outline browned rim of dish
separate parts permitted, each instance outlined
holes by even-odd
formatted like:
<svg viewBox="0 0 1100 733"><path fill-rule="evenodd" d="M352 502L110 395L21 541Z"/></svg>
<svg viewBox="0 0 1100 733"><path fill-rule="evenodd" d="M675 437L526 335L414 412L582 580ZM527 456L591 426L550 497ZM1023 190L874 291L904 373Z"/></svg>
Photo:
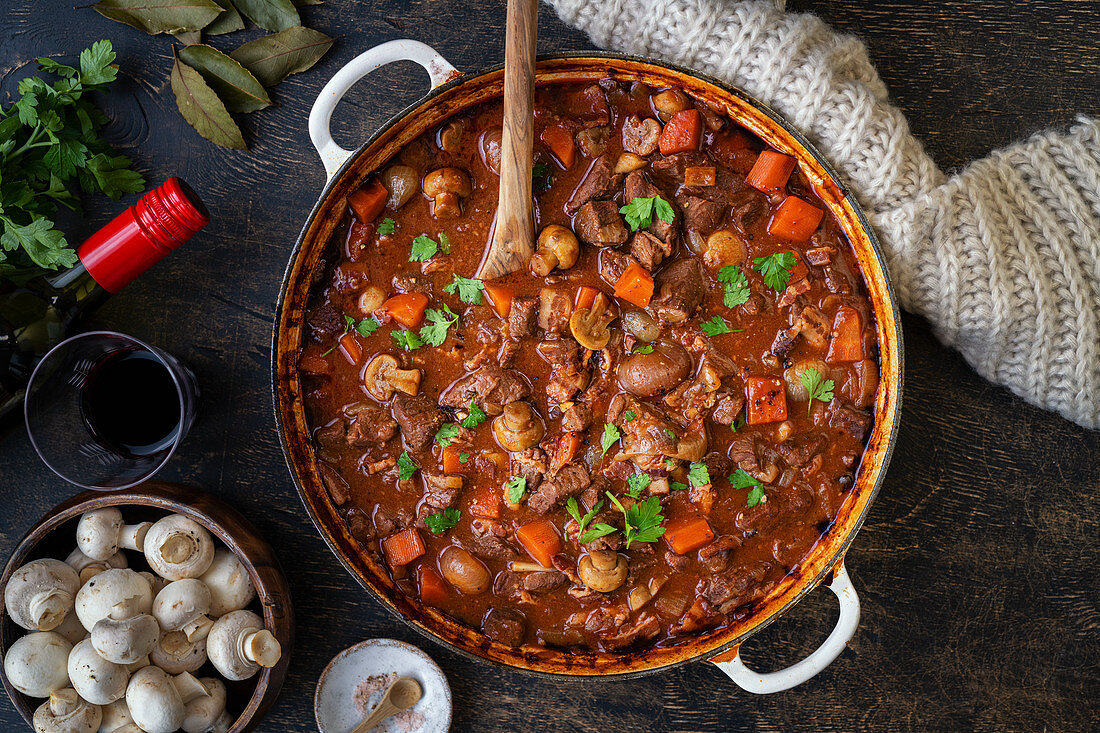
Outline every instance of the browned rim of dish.
<svg viewBox="0 0 1100 733"><path fill-rule="evenodd" d="M57 529L88 511L109 507L139 507L181 514L201 524L243 562L254 586L266 628L272 632L282 647L282 657L274 667L260 670L254 678L240 682L226 682L231 704L247 696L247 702L230 727L230 733L245 733L254 729L275 701L288 671L294 635L293 609L288 585L274 552L250 522L236 510L216 497L183 485L160 482L148 482L138 487L118 492L86 491L72 497L53 508L28 531L15 548L0 577L0 655L4 654L15 639L28 633L14 624L4 611L2 592L13 573L26 562L43 556L37 552L41 546L58 540L53 536ZM43 701L28 697L15 689L4 674L3 684L16 709L31 727L34 711ZM71 544L66 540L63 545L75 549L75 526Z"/></svg>
<svg viewBox="0 0 1100 733"><path fill-rule="evenodd" d="M831 529L820 540L805 561L742 618L718 630L674 646L661 646L619 655L529 647L514 649L500 644L469 627L399 592L383 566L353 537L328 496L317 470L304 414L297 359L304 333L304 317L311 289L310 277L344 211L344 198L408 142L456 112L501 94L504 74L500 66L449 81L390 119L357 149L326 184L293 249L281 289L273 335L272 364L273 401L280 438L291 474L305 507L320 534L349 572L387 608L418 631L463 653L537 674L579 676L634 676L721 654L736 646L781 615L817 585L839 563L864 520L885 472L897 432L903 377L903 346L899 312L879 243L854 197L822 155L779 115L740 90L706 75L654 60L609 53L540 55L536 70L536 84L605 79L645 82L653 86L676 86L725 110L729 116L777 149L797 157L800 168L841 225L854 250L876 313L880 353L881 382L875 405L875 422L855 483Z"/></svg>

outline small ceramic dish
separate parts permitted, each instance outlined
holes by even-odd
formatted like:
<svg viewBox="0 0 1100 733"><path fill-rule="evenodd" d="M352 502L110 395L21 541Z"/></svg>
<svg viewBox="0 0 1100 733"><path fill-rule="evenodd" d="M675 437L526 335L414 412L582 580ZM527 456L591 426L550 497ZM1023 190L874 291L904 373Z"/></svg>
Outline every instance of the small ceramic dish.
<svg viewBox="0 0 1100 733"><path fill-rule="evenodd" d="M76 546L76 527L80 516L86 511L118 506L127 522L155 521L171 513L181 514L203 525L220 544L236 554L249 573L257 597L247 607L261 616L267 629L276 637L282 648L282 657L276 665L240 682L227 682L227 710L236 717L228 733L244 733L255 728L275 700L286 676L293 642L293 613L288 585L273 551L256 530L239 512L215 497L188 486L149 481L133 489L116 492L85 491L51 509L17 544L0 577L0 657L15 640L27 633L9 618L3 606L3 591L13 572L31 560L49 557L64 559ZM30 726L35 709L44 701L31 698L15 690L5 675L2 682L16 709ZM147 569L137 552L126 552L131 566L139 570ZM195 676L219 676L208 661Z"/></svg>
<svg viewBox="0 0 1100 733"><path fill-rule="evenodd" d="M411 677L419 683L423 693L421 699L411 708L387 719L371 730L381 733L446 733L450 727L452 707L451 691L445 676L437 664L421 650L404 642L384 638L364 641L341 652L327 665L317 684L314 703L316 720L320 733L348 733L368 715L397 677Z"/></svg>

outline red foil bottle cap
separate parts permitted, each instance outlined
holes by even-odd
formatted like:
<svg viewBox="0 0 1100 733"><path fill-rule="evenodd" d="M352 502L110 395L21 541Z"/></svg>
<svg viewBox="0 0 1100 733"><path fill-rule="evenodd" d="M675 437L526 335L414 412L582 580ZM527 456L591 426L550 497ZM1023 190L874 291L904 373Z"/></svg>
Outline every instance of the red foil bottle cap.
<svg viewBox="0 0 1100 733"><path fill-rule="evenodd" d="M181 179L172 177L156 188L149 191L137 202L93 235L80 246L77 253L84 267L100 286L112 294L119 291L208 224L210 219L208 210L194 191Z"/></svg>

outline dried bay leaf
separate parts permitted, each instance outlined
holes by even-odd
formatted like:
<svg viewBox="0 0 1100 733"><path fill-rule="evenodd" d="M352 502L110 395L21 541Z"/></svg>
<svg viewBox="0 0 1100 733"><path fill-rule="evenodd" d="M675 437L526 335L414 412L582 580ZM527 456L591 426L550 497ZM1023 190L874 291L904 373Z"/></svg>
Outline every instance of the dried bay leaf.
<svg viewBox="0 0 1100 733"><path fill-rule="evenodd" d="M231 57L243 65L265 86L269 87L281 81L288 75L304 71L311 67L326 53L333 43L333 39L318 31L300 26L296 26L246 43L231 53Z"/></svg>
<svg viewBox="0 0 1100 733"><path fill-rule="evenodd" d="M247 149L242 133L215 92L205 81L199 72L181 61L177 56L174 61L171 77L171 85L180 113L189 124L206 139L220 146L232 149Z"/></svg>
<svg viewBox="0 0 1100 733"><path fill-rule="evenodd" d="M195 31L185 31L178 33L174 33L173 36L182 43L186 45L189 45L201 43L202 31L197 30Z"/></svg>
<svg viewBox="0 0 1100 733"><path fill-rule="evenodd" d="M168 33L172 34L200 30L213 21L224 10L212 0L100 0L91 7L102 15L112 20L124 23L150 34Z"/></svg>
<svg viewBox="0 0 1100 733"><path fill-rule="evenodd" d="M246 69L240 63L211 46L199 44L185 47L179 53L179 57L184 63L198 71L206 82L217 94L229 112L250 112L270 106L271 101L262 84Z"/></svg>
<svg viewBox="0 0 1100 733"><path fill-rule="evenodd" d="M239 12L254 22L258 26L271 31L281 31L301 24L300 15L291 0L233 0Z"/></svg>
<svg viewBox="0 0 1100 733"><path fill-rule="evenodd" d="M208 35L220 35L244 29L245 27L244 21L231 0L214 0L226 11L220 15L211 23L202 30Z"/></svg>

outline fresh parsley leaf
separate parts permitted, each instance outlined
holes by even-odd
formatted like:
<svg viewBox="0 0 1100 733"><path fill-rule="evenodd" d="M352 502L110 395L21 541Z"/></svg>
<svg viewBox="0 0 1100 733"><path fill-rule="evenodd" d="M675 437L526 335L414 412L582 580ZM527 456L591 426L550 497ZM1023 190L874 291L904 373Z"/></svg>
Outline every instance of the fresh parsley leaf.
<svg viewBox="0 0 1100 733"><path fill-rule="evenodd" d="M472 454L468 452L462 452L459 456L459 460L460 464L464 464L468 462Z"/></svg>
<svg viewBox="0 0 1100 733"><path fill-rule="evenodd" d="M640 197L633 198L631 202L619 209L631 230L636 231L650 227L655 213L658 218L667 223L672 223L674 219L674 212L669 202L658 195L646 198Z"/></svg>
<svg viewBox="0 0 1100 733"><path fill-rule="evenodd" d="M761 274L767 286L777 291L785 290L790 279L792 268L798 263L793 252L782 252L753 259L753 268Z"/></svg>
<svg viewBox="0 0 1100 733"><path fill-rule="evenodd" d="M507 500L512 504L518 504L525 494L527 481L526 477L518 476L512 476L504 485ZM571 498L575 504L575 499Z"/></svg>
<svg viewBox="0 0 1100 733"><path fill-rule="evenodd" d="M533 190L536 193L548 190L552 184L553 179L550 166L543 163L535 163L532 168Z"/></svg>
<svg viewBox="0 0 1100 733"><path fill-rule="evenodd" d="M593 535L589 538L584 533L585 528L601 509L603 505L603 500L598 500L596 504L586 513L582 516L579 509L579 505L575 497L570 497L567 501L567 510L572 518L578 523L578 535L582 543L590 542L591 540L609 533L606 532ZM611 531L616 531L613 527Z"/></svg>
<svg viewBox="0 0 1100 733"><path fill-rule="evenodd" d="M462 427L470 429L475 428L487 419L487 415L476 403L474 399L471 399L467 416L461 420Z"/></svg>
<svg viewBox="0 0 1100 733"><path fill-rule="evenodd" d="M411 351L421 347L425 344L415 331L407 330L395 330L390 333L399 348L407 351Z"/></svg>
<svg viewBox="0 0 1100 733"><path fill-rule="evenodd" d="M689 488L687 484L671 480L670 479L670 489L675 491L680 490L685 490Z"/></svg>
<svg viewBox="0 0 1100 733"><path fill-rule="evenodd" d="M378 320L373 317L369 317L361 320L355 326L355 330L361 335L365 337L370 335L379 328L381 325Z"/></svg>
<svg viewBox="0 0 1100 733"><path fill-rule="evenodd" d="M458 425L454 423L444 423L435 434L434 439L436 443L443 447L449 446L451 442L459 433L460 429Z"/></svg>
<svg viewBox="0 0 1100 733"><path fill-rule="evenodd" d="M734 473L730 475L729 480L734 487L739 489L750 488L761 485L760 481L755 478L742 469L738 468Z"/></svg>
<svg viewBox="0 0 1100 733"><path fill-rule="evenodd" d="M425 522L429 529L435 534L441 534L447 530L454 527L459 521L461 517L461 513L458 509L451 507L439 513L426 516Z"/></svg>
<svg viewBox="0 0 1100 733"><path fill-rule="evenodd" d="M762 487L757 486L749 492L746 498L746 504L747 508L752 508L763 502L765 499L765 495Z"/></svg>
<svg viewBox="0 0 1100 733"><path fill-rule="evenodd" d="M705 462L692 462L689 467L688 479L691 486L700 487L710 485L711 481L708 468Z"/></svg>
<svg viewBox="0 0 1100 733"><path fill-rule="evenodd" d="M631 497L636 499L640 497L642 491L650 485L652 480L649 474L645 473L638 473L630 476L628 480L628 484L629 488L628 493Z"/></svg>
<svg viewBox="0 0 1100 733"><path fill-rule="evenodd" d="M606 523L601 522L596 524L586 532L580 536L579 540L583 544L591 542L601 537L618 532L617 528Z"/></svg>
<svg viewBox="0 0 1100 733"><path fill-rule="evenodd" d="M739 415L730 426L732 432L737 433L745 424L745 419L743 415Z"/></svg>
<svg viewBox="0 0 1100 733"><path fill-rule="evenodd" d="M438 243L427 236L428 235L421 234L414 239L411 246L409 261L426 261L435 255L439 249Z"/></svg>
<svg viewBox="0 0 1100 733"><path fill-rule="evenodd" d="M711 319L700 324L701 329L706 335L711 336L734 332L722 317L716 315Z"/></svg>
<svg viewBox="0 0 1100 733"><path fill-rule="evenodd" d="M619 500L609 492L605 492L614 504L624 516L625 524L623 532L627 550L633 541L644 542L656 542L664 533L666 528L659 526L663 520L660 502L658 496L653 496L643 501L636 501L629 509L625 509Z"/></svg>
<svg viewBox="0 0 1100 733"><path fill-rule="evenodd" d="M800 377L800 381L807 391L809 396L808 400L807 415L811 414L812 408L812 403L815 399L826 403L830 401L834 398L834 380L823 380L823 376L819 371L811 367L804 371Z"/></svg>
<svg viewBox="0 0 1100 733"><path fill-rule="evenodd" d="M613 444L621 438L621 432L614 424L606 423L601 439L602 456L606 454Z"/></svg>
<svg viewBox="0 0 1100 733"><path fill-rule="evenodd" d="M466 278L456 274L453 275L453 281L442 289L449 294L455 294L457 288L460 300L464 302L476 305L481 303L482 299L482 292L484 289L484 282L478 279Z"/></svg>
<svg viewBox="0 0 1100 733"><path fill-rule="evenodd" d="M636 416L634 412L630 410L626 410L623 414L624 418L624 421L628 422L634 420Z"/></svg>
<svg viewBox="0 0 1100 733"><path fill-rule="evenodd" d="M449 254L451 251L451 245L449 239L445 233L441 232L439 235L439 250L445 254Z"/></svg>
<svg viewBox="0 0 1100 733"><path fill-rule="evenodd" d="M718 279L724 285L724 293L723 300L726 307L734 308L746 302L750 295L750 287L746 276L737 266L724 266L719 270Z"/></svg>
<svg viewBox="0 0 1100 733"><path fill-rule="evenodd" d="M399 479L403 481L411 478L419 468L406 450L398 457L397 464Z"/></svg>
<svg viewBox="0 0 1100 733"><path fill-rule="evenodd" d="M432 346L439 346L446 340L448 329L458 321L458 315L453 312L448 305L443 305L444 312L436 309L427 309L426 316L430 323L420 328L420 336L424 342Z"/></svg>
<svg viewBox="0 0 1100 733"><path fill-rule="evenodd" d="M650 344L643 344L645 345L636 346L633 351L633 353L638 354L648 354L653 352L654 347Z"/></svg>
<svg viewBox="0 0 1100 733"><path fill-rule="evenodd" d="M394 234L396 229L395 222L392 218L387 217L382 221L377 230L379 235L385 236Z"/></svg>
<svg viewBox="0 0 1100 733"><path fill-rule="evenodd" d="M663 430L666 435L672 440L676 440L677 436L673 430L669 428L664 428Z"/></svg>

